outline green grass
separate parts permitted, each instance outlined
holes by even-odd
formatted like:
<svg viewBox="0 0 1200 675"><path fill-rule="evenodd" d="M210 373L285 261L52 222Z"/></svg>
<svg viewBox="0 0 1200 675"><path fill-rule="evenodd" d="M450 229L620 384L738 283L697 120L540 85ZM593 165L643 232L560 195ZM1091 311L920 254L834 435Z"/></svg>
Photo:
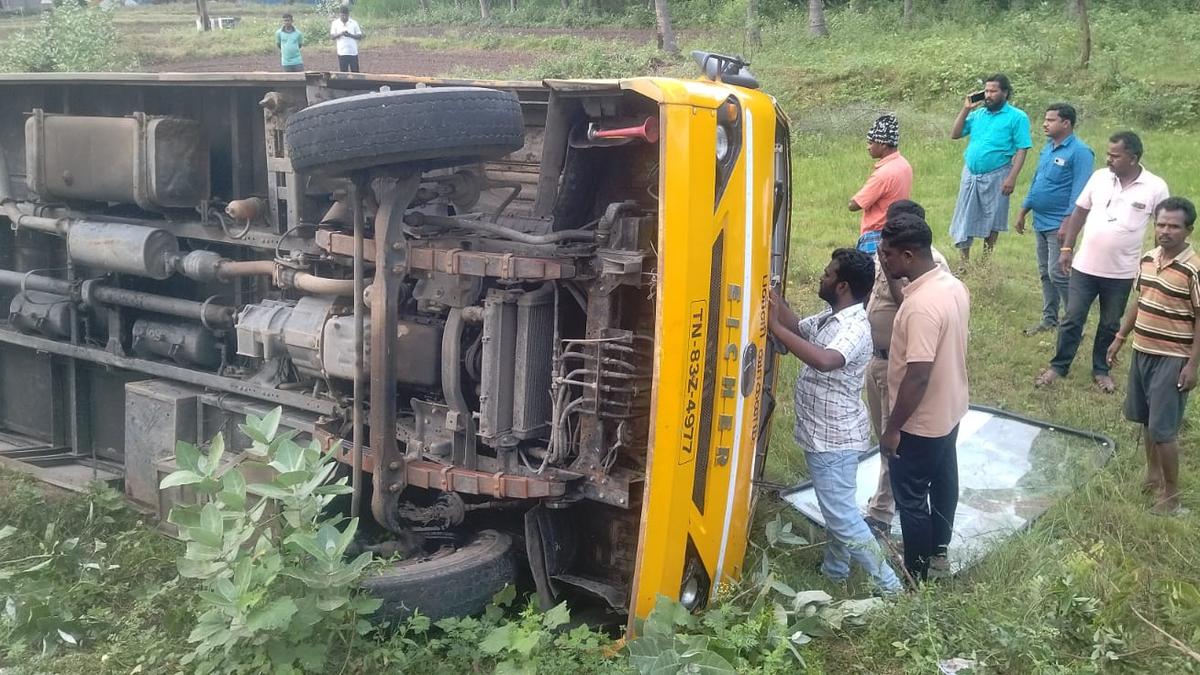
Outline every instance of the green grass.
<svg viewBox="0 0 1200 675"><path fill-rule="evenodd" d="M1020 331L1040 318L1041 300L1032 235L1005 234L988 264L976 266L966 278L972 301L969 365L972 401L1077 428L1099 431L1118 440L1118 454L1106 469L961 580L906 599L861 634L828 646L829 673L857 664L867 672L930 672L933 658L977 652L1009 667L998 672L1080 672L1093 668L1091 641L1065 635L1049 606L1057 602L1051 581L1067 573L1068 561L1095 560L1076 579L1078 595L1098 598L1103 610L1085 626L1117 630L1127 642L1113 652L1139 668L1163 668L1160 672L1178 672L1185 662L1130 611L1133 606L1170 633L1196 645L1200 635L1192 621L1200 609L1169 608L1179 582L1195 582L1194 560L1200 559L1200 521L1195 514L1179 521L1150 515L1139 489L1144 462L1134 426L1123 420L1120 408L1127 368L1121 364L1114 373L1122 388L1110 397L1091 386L1087 362L1093 325L1089 326L1072 375L1048 391L1032 388L1032 380L1054 352L1052 333L1030 338ZM795 199L788 298L798 308L817 310L816 280L833 247L852 245L857 235L857 219L842 206L870 169L864 140L835 132L824 134L811 146L798 137L793 194ZM963 143L947 140L953 107L940 118L944 126L906 128L901 149L914 165L914 198L926 206L938 249L953 254L947 231L958 183ZM1142 134L1147 150L1145 165L1168 181L1174 195L1200 196L1200 182L1192 167L1200 142L1198 133L1149 131ZM799 366L790 357L781 372L781 406L775 420L767 479L789 485L804 477L803 455L791 440L792 412L790 394ZM1183 434L1183 500L1194 512L1200 509L1200 465L1193 450L1200 447L1200 427L1193 425ZM792 561L786 581L794 587L831 588L811 571L820 551L811 550ZM1079 133L1094 148L1103 148L1112 123L1092 122ZM794 118L799 128L820 129L824 113ZM791 509L773 500L758 514L760 521ZM1016 194L1024 195L1033 170L1026 169ZM1188 415L1193 420L1199 406L1193 396ZM1002 638L1026 637L1002 647ZM904 649L891 644L912 637Z"/></svg>

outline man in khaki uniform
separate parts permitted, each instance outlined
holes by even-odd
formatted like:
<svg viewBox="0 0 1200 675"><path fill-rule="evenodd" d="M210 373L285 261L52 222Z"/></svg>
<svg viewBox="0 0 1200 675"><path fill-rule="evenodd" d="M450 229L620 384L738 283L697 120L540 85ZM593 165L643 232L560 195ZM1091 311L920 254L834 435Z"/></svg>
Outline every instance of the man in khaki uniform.
<svg viewBox="0 0 1200 675"><path fill-rule="evenodd" d="M872 359L867 368L865 386L872 425L877 437L881 437L886 426L889 412L887 375L889 350L894 319L903 297L901 291L908 283L908 279L889 279L882 266L877 263L875 273L875 282L867 304L867 315L874 347ZM868 502L865 521L876 536L884 537L889 533L895 514L895 505L890 482L888 457L881 452L878 489ZM902 213L908 213L924 219L925 211L921 204L905 199L891 203L885 216L889 220ZM948 263L941 253L931 248L933 258L938 267L949 273Z"/></svg>

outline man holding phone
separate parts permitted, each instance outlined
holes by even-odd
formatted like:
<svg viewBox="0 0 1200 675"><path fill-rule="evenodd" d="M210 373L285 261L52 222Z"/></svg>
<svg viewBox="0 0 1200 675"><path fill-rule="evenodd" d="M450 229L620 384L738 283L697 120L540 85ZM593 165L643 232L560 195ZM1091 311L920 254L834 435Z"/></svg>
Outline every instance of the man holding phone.
<svg viewBox="0 0 1200 675"><path fill-rule="evenodd" d="M335 41L339 64L339 71L344 72L359 72L358 43L364 36L363 30L357 21L350 18L350 9L348 5L343 5L340 10L339 18L332 20L329 36Z"/></svg>
<svg viewBox="0 0 1200 675"><path fill-rule="evenodd" d="M1032 147L1029 118L1025 113L1008 102L1014 92L1006 75L998 73L986 78L984 90L966 97L952 127L951 139L970 137L964 155L964 164L958 197L950 229L952 239L961 256L960 274L966 271L974 238L983 238L985 253L989 252L996 242L999 232L1006 230L1010 197L1023 166L1028 149Z"/></svg>

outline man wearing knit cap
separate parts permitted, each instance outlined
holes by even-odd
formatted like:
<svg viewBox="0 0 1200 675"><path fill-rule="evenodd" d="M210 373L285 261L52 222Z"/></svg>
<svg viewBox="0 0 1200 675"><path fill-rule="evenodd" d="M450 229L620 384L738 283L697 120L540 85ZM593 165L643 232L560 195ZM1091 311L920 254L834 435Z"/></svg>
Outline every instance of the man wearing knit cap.
<svg viewBox="0 0 1200 675"><path fill-rule="evenodd" d="M899 137L899 122L894 114L888 113L878 117L867 134L869 156L876 160L872 171L863 187L850 199L848 207L851 212L862 211L858 249L870 254L875 253L889 206L898 200L909 199L912 187L913 173L911 165L898 151Z"/></svg>

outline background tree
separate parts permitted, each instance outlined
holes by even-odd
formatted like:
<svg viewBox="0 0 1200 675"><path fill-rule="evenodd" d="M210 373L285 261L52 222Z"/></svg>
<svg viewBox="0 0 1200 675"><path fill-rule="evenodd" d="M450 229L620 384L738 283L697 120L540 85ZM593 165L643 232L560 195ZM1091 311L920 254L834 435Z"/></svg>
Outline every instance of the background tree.
<svg viewBox="0 0 1200 675"><path fill-rule="evenodd" d="M1087 69L1090 61L1091 43L1091 35L1087 0L1074 0L1080 24L1081 36L1081 58L1080 65L1082 69Z"/></svg>
<svg viewBox="0 0 1200 675"><path fill-rule="evenodd" d="M480 9L481 13L481 20L487 21L490 17L490 9L488 4L488 0L479 0Z"/></svg>
<svg viewBox="0 0 1200 675"><path fill-rule="evenodd" d="M654 4L656 19L656 36L658 47L669 54L678 56L679 50L671 23L669 8L667 0L654 0Z"/></svg>
<svg viewBox="0 0 1200 675"><path fill-rule="evenodd" d="M747 15L746 40L749 45L753 47L760 47L762 43L761 38L761 32L759 23L757 10L758 0L748 0L747 7Z"/></svg>
<svg viewBox="0 0 1200 675"><path fill-rule="evenodd" d="M829 32L826 23L824 11L824 0L809 0L808 4L809 12L809 22L810 34L814 36L828 36Z"/></svg>
<svg viewBox="0 0 1200 675"><path fill-rule="evenodd" d="M210 17L206 0L196 0L196 3L198 15L201 25L202 31L211 31L210 21Z"/></svg>
<svg viewBox="0 0 1200 675"><path fill-rule="evenodd" d="M867 9L867 0L851 0L850 6L852 10L856 13L865 13Z"/></svg>
<svg viewBox="0 0 1200 675"><path fill-rule="evenodd" d="M908 26L912 25L914 18L914 11L913 0L903 0L903 17L904 23Z"/></svg>

